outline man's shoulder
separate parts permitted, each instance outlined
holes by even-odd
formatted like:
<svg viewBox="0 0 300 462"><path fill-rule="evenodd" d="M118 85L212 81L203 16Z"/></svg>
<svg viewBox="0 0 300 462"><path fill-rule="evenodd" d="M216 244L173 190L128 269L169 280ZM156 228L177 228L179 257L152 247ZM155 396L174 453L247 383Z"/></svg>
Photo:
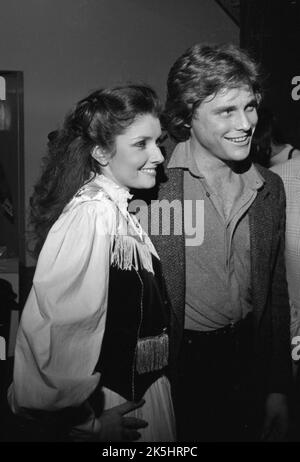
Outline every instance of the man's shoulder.
<svg viewBox="0 0 300 462"><path fill-rule="evenodd" d="M266 184L271 188L277 188L282 186L282 181L280 177L277 173L275 173L267 168L260 165L260 164L254 163L255 167L261 175L263 178Z"/></svg>
<svg viewBox="0 0 300 462"><path fill-rule="evenodd" d="M257 163L254 163L254 165L255 167L264 178L266 180L270 179L273 180L277 177L277 175L273 175L275 174L269 169Z"/></svg>

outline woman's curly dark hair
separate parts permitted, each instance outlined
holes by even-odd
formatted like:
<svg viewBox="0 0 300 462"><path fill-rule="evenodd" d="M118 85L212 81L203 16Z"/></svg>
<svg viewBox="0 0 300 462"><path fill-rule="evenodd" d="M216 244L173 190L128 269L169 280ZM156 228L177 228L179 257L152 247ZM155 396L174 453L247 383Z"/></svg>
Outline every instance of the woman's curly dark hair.
<svg viewBox="0 0 300 462"><path fill-rule="evenodd" d="M161 111L161 106L156 94L150 87L141 85L125 85L107 89L99 89L77 103L74 109L66 116L62 129L49 133L47 154L43 161L42 174L34 188L34 192L30 199L30 214L29 219L35 241L33 255L38 255L50 229L61 213L66 205L83 184L89 181L92 173L97 174L101 172L100 166L91 154L94 147L99 146L112 155L114 154L115 138L126 130L139 115L150 113L156 117L160 117Z"/></svg>
<svg viewBox="0 0 300 462"><path fill-rule="evenodd" d="M176 141L186 141L190 136L190 126L195 111L204 100L222 90L236 88L246 84L252 89L259 103L262 92L258 66L245 51L232 44L210 45L195 44L179 57L171 68L168 76L167 87L167 99L162 118L163 126Z"/></svg>

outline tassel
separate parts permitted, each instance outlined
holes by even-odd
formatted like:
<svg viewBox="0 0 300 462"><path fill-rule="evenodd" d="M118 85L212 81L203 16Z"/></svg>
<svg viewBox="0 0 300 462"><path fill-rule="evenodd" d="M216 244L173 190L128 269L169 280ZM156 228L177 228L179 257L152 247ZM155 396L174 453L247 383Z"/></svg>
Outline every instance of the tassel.
<svg viewBox="0 0 300 462"><path fill-rule="evenodd" d="M115 235L111 255L111 264L121 269L126 270L130 270L134 267L136 270L140 269L139 265L146 270L154 275L151 252L146 244L138 242L134 237L123 235Z"/></svg>
<svg viewBox="0 0 300 462"><path fill-rule="evenodd" d="M143 338L138 340L137 347L136 371L140 374L148 372L155 371L162 369L168 365L169 347L169 340L168 335L165 331L165 328L163 333L157 336Z"/></svg>

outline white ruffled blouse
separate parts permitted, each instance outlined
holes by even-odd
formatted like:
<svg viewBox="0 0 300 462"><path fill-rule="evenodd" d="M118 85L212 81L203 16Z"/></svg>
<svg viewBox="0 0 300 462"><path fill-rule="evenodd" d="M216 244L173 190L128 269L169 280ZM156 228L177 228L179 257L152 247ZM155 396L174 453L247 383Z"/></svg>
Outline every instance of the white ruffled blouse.
<svg viewBox="0 0 300 462"><path fill-rule="evenodd" d="M137 252L147 270L152 271L151 253L157 256L155 249L135 218L127 212L128 200L132 197L130 193L102 175L98 175L75 195L50 230L39 257L31 291L23 312L18 332L15 352L14 379L8 394L11 407L14 412L19 412L23 408L48 410L52 411L84 403L95 389L100 379L100 373L93 373L99 356L105 327L110 264L113 262L126 269L128 264L135 264ZM148 389L145 395L146 404L130 414L147 420L150 425L141 431L143 441L174 441L174 417L169 383L166 377L162 377ZM124 402L124 398L108 389L103 388L106 409ZM128 228L135 237L128 235ZM128 260L129 249L132 255Z"/></svg>

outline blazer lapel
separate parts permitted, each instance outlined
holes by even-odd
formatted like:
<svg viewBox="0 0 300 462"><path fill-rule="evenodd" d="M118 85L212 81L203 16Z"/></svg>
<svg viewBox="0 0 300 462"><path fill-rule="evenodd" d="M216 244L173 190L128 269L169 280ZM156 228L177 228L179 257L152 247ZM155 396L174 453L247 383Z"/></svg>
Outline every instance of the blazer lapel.
<svg viewBox="0 0 300 462"><path fill-rule="evenodd" d="M158 200L162 201L166 201L166 207L172 211L172 202L177 201L181 207L182 233L175 235L176 227L174 221L174 215L170 213L170 233L162 234L162 229L157 227L160 224L155 222L159 219L161 225L161 219L155 214L150 211L151 219L150 217L151 228L153 224L155 229L159 229L159 235L151 234L151 239L161 260L164 277L166 282L167 292L171 302L173 310L180 325L183 325L184 317L185 283L185 249L184 226L183 218L184 214L183 207L183 171L180 169L171 169L167 171L168 180L160 185Z"/></svg>

